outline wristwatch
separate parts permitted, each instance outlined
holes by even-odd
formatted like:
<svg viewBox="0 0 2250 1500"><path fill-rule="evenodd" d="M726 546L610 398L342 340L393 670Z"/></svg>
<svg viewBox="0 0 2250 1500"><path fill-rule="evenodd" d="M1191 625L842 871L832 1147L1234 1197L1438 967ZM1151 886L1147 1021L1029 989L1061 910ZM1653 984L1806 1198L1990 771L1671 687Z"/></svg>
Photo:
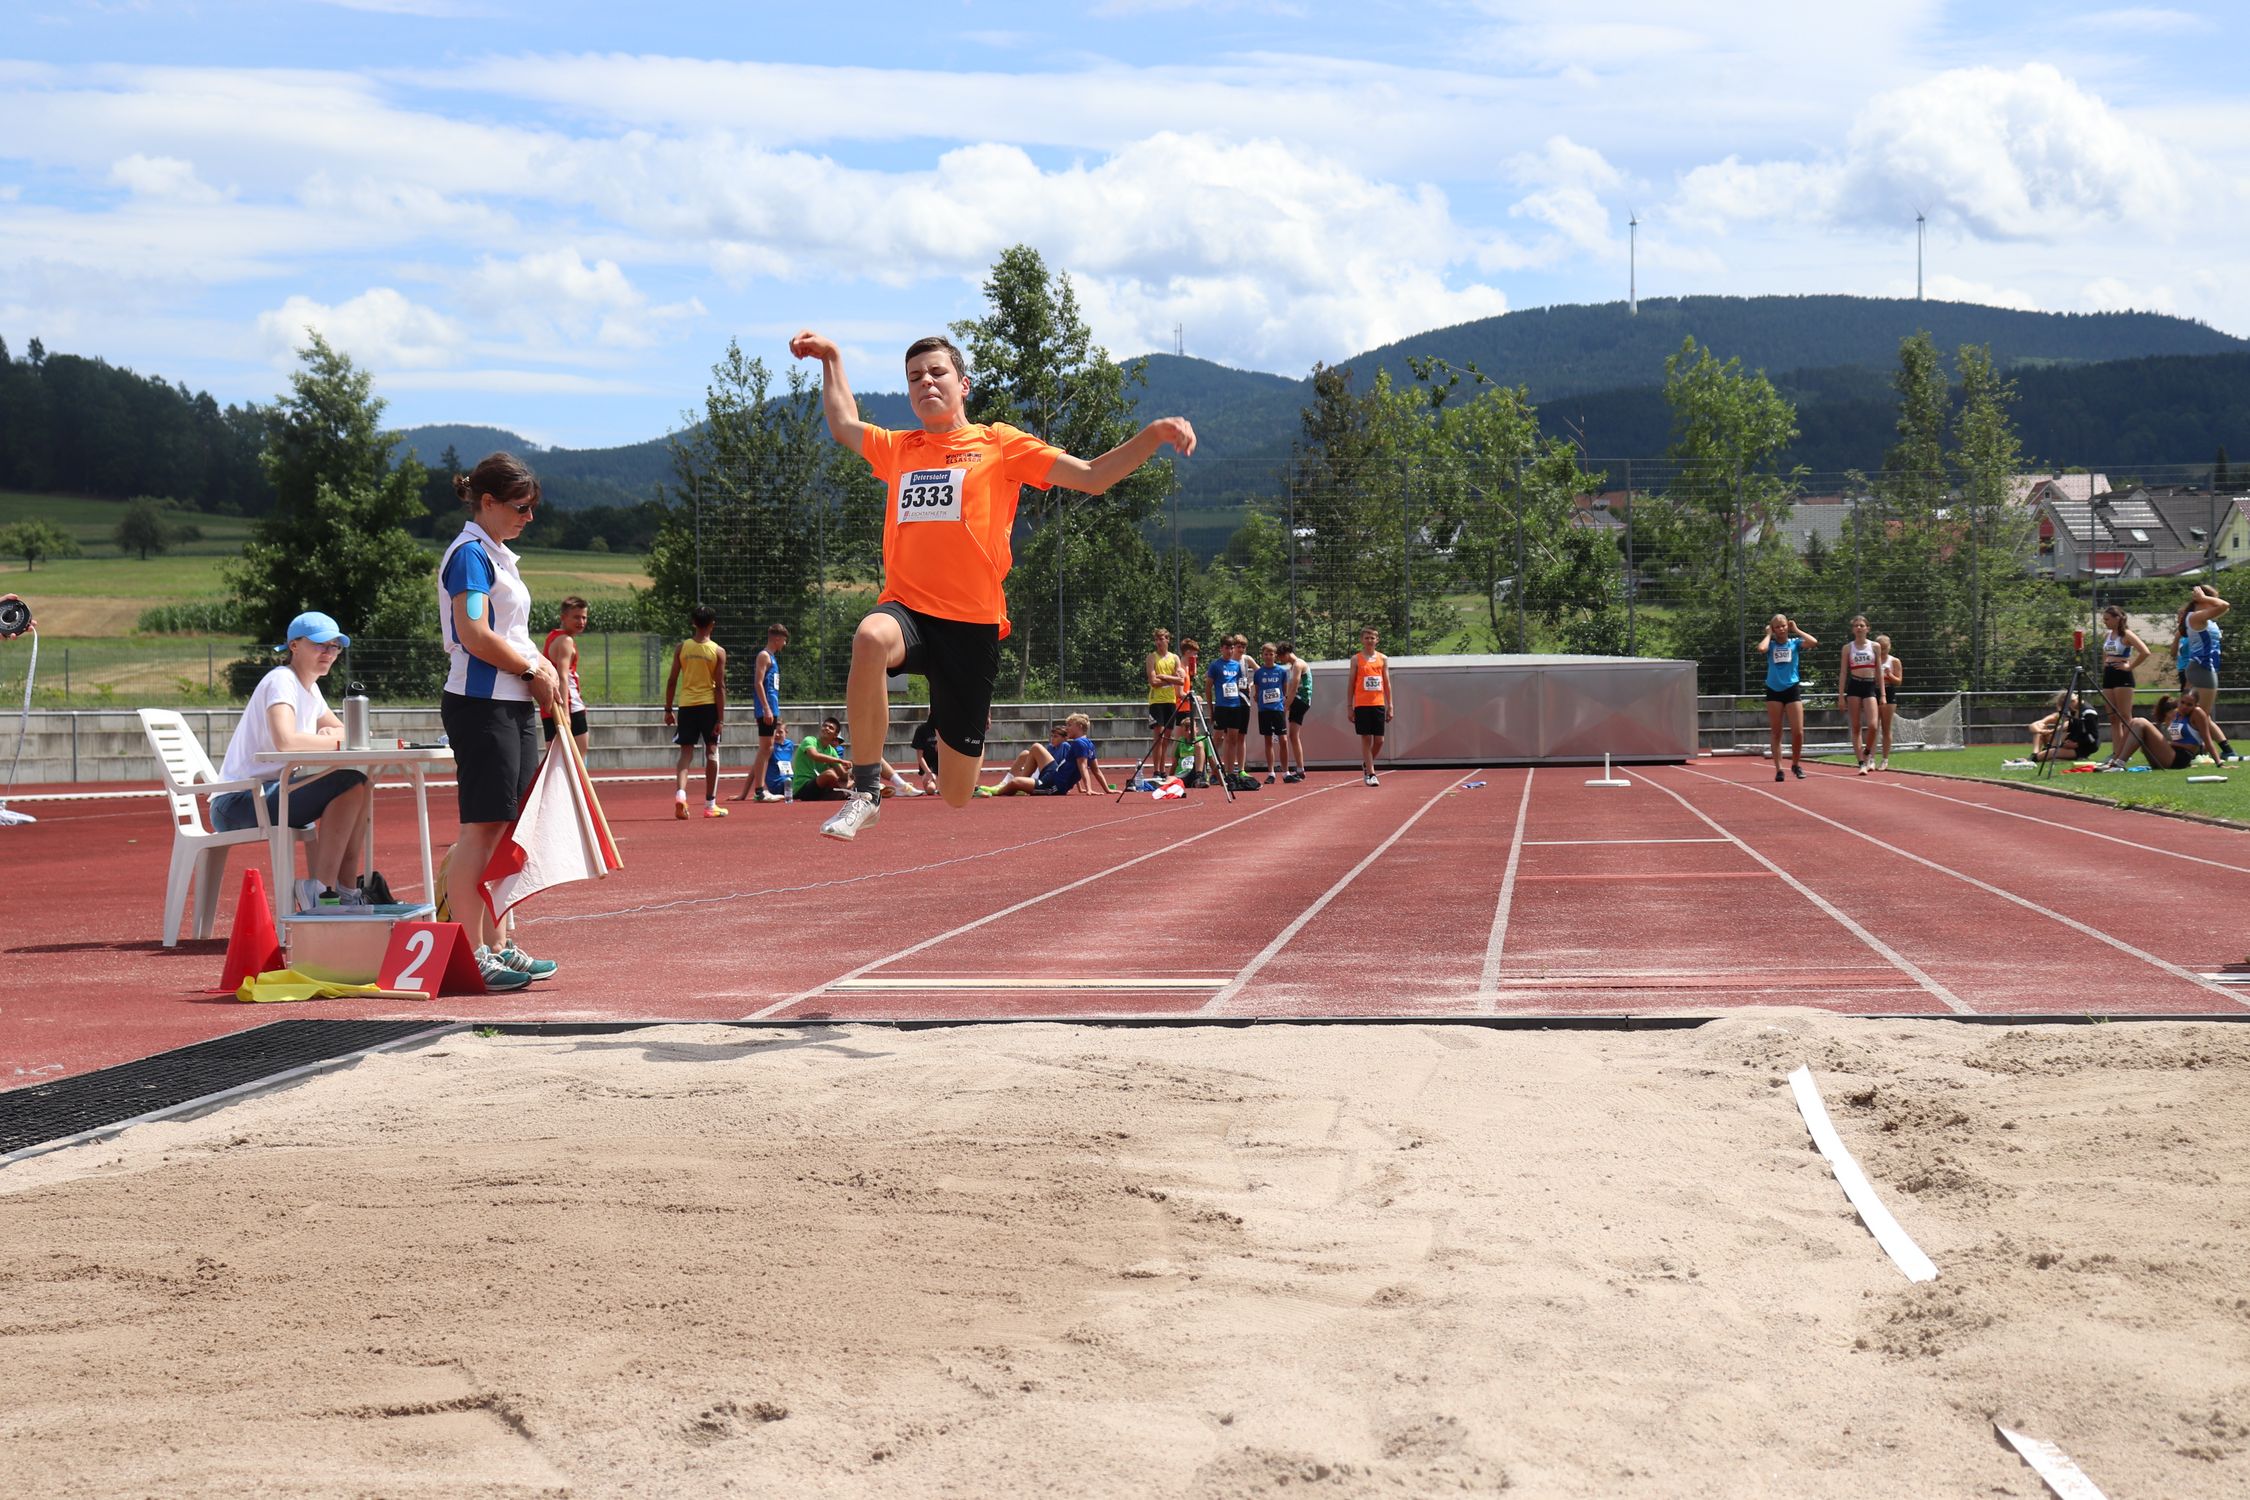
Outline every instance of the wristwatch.
<svg viewBox="0 0 2250 1500"><path fill-rule="evenodd" d="M537 670L535 666L527 666L517 674L521 680L528 683L536 679L537 675Z"/></svg>

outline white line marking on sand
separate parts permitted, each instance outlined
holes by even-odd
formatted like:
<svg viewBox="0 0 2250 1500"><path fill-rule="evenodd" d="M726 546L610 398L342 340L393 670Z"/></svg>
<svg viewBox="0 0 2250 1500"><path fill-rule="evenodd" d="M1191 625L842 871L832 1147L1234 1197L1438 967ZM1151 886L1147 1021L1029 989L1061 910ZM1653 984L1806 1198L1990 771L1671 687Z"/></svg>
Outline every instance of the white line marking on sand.
<svg viewBox="0 0 2250 1500"><path fill-rule="evenodd" d="M856 967L838 977L789 996L741 1018L749 1021L768 1018L848 981L857 980L876 969L908 957L1050 899L1279 810L1302 805L1309 798L1340 789L1348 783L1336 782L1308 793L1274 803L1210 828L1058 887L1053 888Z"/></svg>
<svg viewBox="0 0 2250 1500"><path fill-rule="evenodd" d="M1689 774L1722 785L1764 796L1789 810L1841 830L1896 855L1943 874L2047 918L2242 1006L2250 1007L2249 1001L2183 967L2147 952L2076 919L1970 875L1898 847L1855 828L1748 785L1682 767Z"/></svg>
<svg viewBox="0 0 2250 1500"><path fill-rule="evenodd" d="M1808 886L1715 821L1679 793L1650 775L1643 780L1670 796L1714 830L1773 873L1894 966L1912 978L1924 990L1958 1013L1974 1012L1950 990Z"/></svg>
<svg viewBox="0 0 2250 1500"><path fill-rule="evenodd" d="M1273 957L1361 873L1401 838L1444 796L1481 772L1481 768L1457 778L1443 787L1410 816L1391 834L1294 919L1201 1008L1204 1014L1213 1014L1222 1010Z"/></svg>
<svg viewBox="0 0 2250 1500"><path fill-rule="evenodd" d="M1801 1066L1789 1075L1789 1084L1815 1145L1829 1162L1840 1186L1886 1254L1910 1281L1921 1282L1936 1278L1936 1267L1891 1215L1834 1129L1808 1067Z"/></svg>
<svg viewBox="0 0 2250 1500"><path fill-rule="evenodd" d="M1476 1004L1479 1014L1493 1014L1498 1000L1496 993L1504 948L1505 935L1512 909L1512 894L1518 871L1535 769L1530 767L1527 772L1510 849L1481 968Z"/></svg>
<svg viewBox="0 0 2250 1500"><path fill-rule="evenodd" d="M2120 845L2141 852L2160 855L2235 873L2250 874L2250 867L2232 864L2108 834L1971 799L1939 793L1906 781L1877 781L1876 785L1994 814L2036 823L2042 826ZM1816 773L1837 779L1858 777L1840 771ZM2112 810L2099 804L2088 803L2102 812ZM2006 788L2010 783L1993 781L1992 786Z"/></svg>
<svg viewBox="0 0 2250 1500"><path fill-rule="evenodd" d="M1995 1422L1994 1427L2060 1500L2106 1500L2104 1494L2084 1472L2053 1443L2023 1435Z"/></svg>

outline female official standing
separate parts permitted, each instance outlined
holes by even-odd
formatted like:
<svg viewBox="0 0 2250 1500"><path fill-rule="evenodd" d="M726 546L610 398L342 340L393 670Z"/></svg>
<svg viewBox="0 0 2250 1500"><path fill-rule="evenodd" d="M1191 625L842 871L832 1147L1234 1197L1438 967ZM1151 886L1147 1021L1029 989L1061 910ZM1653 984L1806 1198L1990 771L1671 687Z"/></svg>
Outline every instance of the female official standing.
<svg viewBox="0 0 2250 1500"><path fill-rule="evenodd" d="M2131 752L2131 722L2134 716L2135 669L2150 656L2149 650L2129 625L2125 610L2113 603L2102 610L2103 626L2101 691L2109 722L2112 751L2111 764L2121 765Z"/></svg>
<svg viewBox="0 0 2250 1500"><path fill-rule="evenodd" d="M1874 638L1878 649L1882 695L1880 702L1881 758L1878 769L1887 772L1892 743L1893 720L1895 716L1897 688L1903 683L1904 669L1902 660L1892 653L1890 638L1886 635L1879 635Z"/></svg>
<svg viewBox="0 0 2250 1500"><path fill-rule="evenodd" d="M460 835L449 857L447 884L450 915L468 935L487 988L513 989L556 972L555 962L531 958L505 936L493 918L482 888L483 873L507 826L515 820L542 757L538 708L552 709L561 693L553 664L532 645L528 627L531 601L514 552L504 545L526 529L542 497L539 483L529 468L510 454L498 451L484 458L469 475L452 478L456 494L472 515L443 556L438 587L441 629L450 662L440 713L456 761Z"/></svg>
<svg viewBox="0 0 2250 1500"><path fill-rule="evenodd" d="M1782 729L1785 718L1792 735L1792 770L1796 777L1803 780L1802 759L1804 723L1800 666L1803 647L1818 647L1817 639L1800 630L1786 615L1776 613L1755 649L1767 657L1766 700L1771 736L1771 752L1777 783L1785 778L1781 766Z"/></svg>
<svg viewBox="0 0 2250 1500"><path fill-rule="evenodd" d="M1879 653L1864 615L1854 615L1849 622L1851 637L1842 647L1840 680L1843 684L1843 702L1859 775L1869 775L1874 752L1882 695Z"/></svg>

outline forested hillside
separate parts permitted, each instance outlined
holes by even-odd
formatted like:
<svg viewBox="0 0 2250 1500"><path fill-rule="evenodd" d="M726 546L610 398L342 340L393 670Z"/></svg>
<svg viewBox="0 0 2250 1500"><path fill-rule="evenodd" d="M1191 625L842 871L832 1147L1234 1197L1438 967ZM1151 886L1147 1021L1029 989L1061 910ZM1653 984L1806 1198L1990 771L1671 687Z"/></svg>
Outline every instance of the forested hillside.
<svg viewBox="0 0 2250 1500"><path fill-rule="evenodd" d="M76 354L49 354L35 337L19 357L0 339L0 490L71 493L105 498L164 497L205 512L259 514L271 505L271 495L257 461L266 437L261 407L220 405L209 395Z"/></svg>

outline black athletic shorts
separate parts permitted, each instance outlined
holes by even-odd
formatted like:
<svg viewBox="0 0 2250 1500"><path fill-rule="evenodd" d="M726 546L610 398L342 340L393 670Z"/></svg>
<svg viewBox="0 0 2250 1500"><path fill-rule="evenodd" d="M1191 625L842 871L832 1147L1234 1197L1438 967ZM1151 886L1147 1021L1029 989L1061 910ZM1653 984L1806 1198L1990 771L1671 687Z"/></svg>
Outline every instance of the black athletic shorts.
<svg viewBox="0 0 2250 1500"><path fill-rule="evenodd" d="M1292 725L1298 725L1302 723L1309 709L1309 701L1300 698L1292 701L1287 709L1287 720Z"/></svg>
<svg viewBox="0 0 2250 1500"><path fill-rule="evenodd" d="M571 712L568 717L571 731L574 737L588 734L588 720L586 710L580 709ZM558 720L552 717L546 717L541 720L545 740L552 741L558 732Z"/></svg>
<svg viewBox="0 0 2250 1500"><path fill-rule="evenodd" d="M2136 679L2130 670L2105 664L2102 670L2101 686L2104 691L2114 688L2134 686Z"/></svg>
<svg viewBox="0 0 2250 1500"><path fill-rule="evenodd" d="M1176 702L1150 702L1149 707L1149 715L1152 725L1159 730L1168 729L1174 726L1178 718L1178 706Z"/></svg>
<svg viewBox="0 0 2250 1500"><path fill-rule="evenodd" d="M1211 728L1218 733L1231 731L1246 732L1249 726L1249 706L1246 702L1230 705L1218 705L1211 712Z"/></svg>
<svg viewBox="0 0 2250 1500"><path fill-rule="evenodd" d="M771 738L777 730L780 722L777 716L758 716L756 720L757 732L760 738Z"/></svg>
<svg viewBox="0 0 2250 1500"><path fill-rule="evenodd" d="M1802 700L1802 683L1782 689L1768 688L1765 693L1765 701L1771 704L1793 704Z"/></svg>
<svg viewBox="0 0 2250 1500"><path fill-rule="evenodd" d="M512 822L517 817L541 760L537 710L531 702L474 698L447 692L441 696L441 721L455 761L459 821L464 824Z"/></svg>
<svg viewBox="0 0 2250 1500"><path fill-rule="evenodd" d="M1362 736L1383 737L1386 731L1386 711L1382 705L1354 706L1353 719L1356 733Z"/></svg>
<svg viewBox="0 0 2250 1500"><path fill-rule="evenodd" d="M941 741L961 754L982 757L1000 653L998 624L946 620L916 611L892 600L875 608L898 622L906 645L902 670L923 674L930 685L932 715Z"/></svg>
<svg viewBox="0 0 2250 1500"><path fill-rule="evenodd" d="M1261 737L1278 737L1287 735L1288 721L1285 710L1261 708L1258 711L1258 731Z"/></svg>
<svg viewBox="0 0 2250 1500"><path fill-rule="evenodd" d="M1852 698L1871 699L1879 699L1882 693L1878 679L1851 677L1845 681L1845 695Z"/></svg>
<svg viewBox="0 0 2250 1500"><path fill-rule="evenodd" d="M699 743L707 747L716 747L720 738L717 703L679 706L676 712L676 728L672 743L681 748L691 748Z"/></svg>

